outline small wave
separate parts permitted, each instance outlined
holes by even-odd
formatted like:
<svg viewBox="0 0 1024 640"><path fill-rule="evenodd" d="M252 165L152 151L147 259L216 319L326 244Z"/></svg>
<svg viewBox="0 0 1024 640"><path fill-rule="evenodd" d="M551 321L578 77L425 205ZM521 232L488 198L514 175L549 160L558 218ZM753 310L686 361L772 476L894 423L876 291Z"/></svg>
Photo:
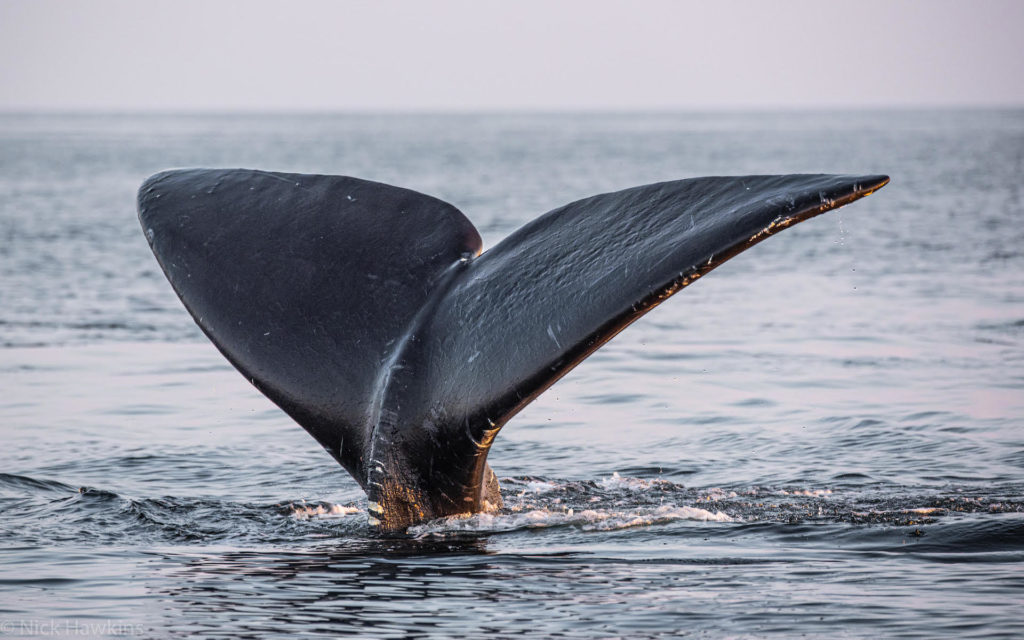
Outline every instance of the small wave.
<svg viewBox="0 0 1024 640"><path fill-rule="evenodd" d="M120 496L116 493L108 490L92 487L84 486L77 489L77 493L83 497L88 499L99 500L107 500L120 499Z"/></svg>
<svg viewBox="0 0 1024 640"><path fill-rule="evenodd" d="M716 502L736 498L740 495L735 491L726 491L717 487L704 490L704 494L697 498L697 502Z"/></svg>
<svg viewBox="0 0 1024 640"><path fill-rule="evenodd" d="M0 493L9 492L20 494L29 491L46 491L69 492L76 491L76 488L55 480L39 479L31 477L14 474L0 473Z"/></svg>
<svg viewBox="0 0 1024 640"><path fill-rule="evenodd" d="M799 496L820 497L832 495L833 491L830 489L798 489L792 490L780 489L778 492L779 495L788 496L788 495Z"/></svg>
<svg viewBox="0 0 1024 640"><path fill-rule="evenodd" d="M597 486L602 489L610 491L623 490L634 492L643 492L653 488L666 488L675 487L674 483L658 478L654 479L650 479L631 477L622 477L618 472L614 472L610 477L601 479L597 481Z"/></svg>
<svg viewBox="0 0 1024 640"><path fill-rule="evenodd" d="M407 532L414 537L444 536L452 533L509 532L524 529L530 529L574 526L584 531L607 531L660 524L681 520L709 522L734 522L732 517L720 511L713 512L702 508L687 506L663 505L658 507L627 510L584 509L578 511L571 508L564 510L536 509L519 512L480 513L464 516L453 516L410 527Z"/></svg>

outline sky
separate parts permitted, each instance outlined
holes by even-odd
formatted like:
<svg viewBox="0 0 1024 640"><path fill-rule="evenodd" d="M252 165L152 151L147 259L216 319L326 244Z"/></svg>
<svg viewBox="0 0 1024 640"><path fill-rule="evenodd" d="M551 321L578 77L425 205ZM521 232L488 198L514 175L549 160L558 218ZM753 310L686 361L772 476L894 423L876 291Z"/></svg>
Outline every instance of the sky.
<svg viewBox="0 0 1024 640"><path fill-rule="evenodd" d="M245 0L0 0L0 111L358 111L625 110L914 107L923 106L1024 106L1024 0L785 0L769 1L567 0L297 1Z"/></svg>

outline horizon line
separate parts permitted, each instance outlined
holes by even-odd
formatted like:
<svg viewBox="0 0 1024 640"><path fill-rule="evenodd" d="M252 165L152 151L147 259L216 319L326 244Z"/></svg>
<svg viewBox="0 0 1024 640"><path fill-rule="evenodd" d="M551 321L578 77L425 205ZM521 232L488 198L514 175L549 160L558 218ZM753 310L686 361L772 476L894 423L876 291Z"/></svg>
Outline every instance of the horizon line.
<svg viewBox="0 0 1024 640"><path fill-rule="evenodd" d="M854 112L971 111L1010 111L1024 109L1024 102L990 103L914 103L835 105L728 105L641 107L423 107L404 108L394 107L297 107L277 108L255 107L171 107L167 108L78 106L62 107L0 106L0 116L34 116L109 115L153 116L280 115L532 115L663 115L686 114L815 112L819 113Z"/></svg>

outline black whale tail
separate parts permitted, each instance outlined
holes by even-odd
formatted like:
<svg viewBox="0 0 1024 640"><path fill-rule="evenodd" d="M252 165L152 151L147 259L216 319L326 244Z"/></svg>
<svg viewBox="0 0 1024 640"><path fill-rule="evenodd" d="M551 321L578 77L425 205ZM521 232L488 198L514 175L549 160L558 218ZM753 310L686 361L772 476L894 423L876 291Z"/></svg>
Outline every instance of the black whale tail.
<svg viewBox="0 0 1024 640"><path fill-rule="evenodd" d="M478 511L501 503L496 481L485 460L497 432L519 410L613 336L669 296L733 256L782 229L871 193L889 181L885 176L801 175L697 178L643 186L584 199L552 211L521 228L482 256L480 235L462 213L447 203L409 190L348 177L289 174L254 170L174 170L154 175L139 189L139 219L163 270L199 326L236 368L311 434L361 485L370 498L371 523L388 533L431 518Z"/></svg>

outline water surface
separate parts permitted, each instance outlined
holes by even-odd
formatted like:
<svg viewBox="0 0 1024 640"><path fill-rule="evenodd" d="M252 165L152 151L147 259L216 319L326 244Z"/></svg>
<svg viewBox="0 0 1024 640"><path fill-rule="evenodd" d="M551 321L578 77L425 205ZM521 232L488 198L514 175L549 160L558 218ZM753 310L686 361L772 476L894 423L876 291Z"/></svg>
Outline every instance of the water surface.
<svg viewBox="0 0 1024 640"><path fill-rule="evenodd" d="M1024 630L1024 367L1024 112L1020 111L825 113L412 116L0 116L0 636L63 635L253 637L331 636L736 637L1018 637ZM489 460L501 479L507 508L499 514L428 523L401 540L374 539L366 523L366 500L354 481L300 428L244 381L203 337L166 283L135 220L134 189L149 174L173 166L232 166L352 175L411 187L454 203L477 225L488 247L535 216L576 198L644 183L690 176L801 172L888 173L893 182L875 196L789 229L701 279L621 334L512 420L497 439Z"/></svg>

